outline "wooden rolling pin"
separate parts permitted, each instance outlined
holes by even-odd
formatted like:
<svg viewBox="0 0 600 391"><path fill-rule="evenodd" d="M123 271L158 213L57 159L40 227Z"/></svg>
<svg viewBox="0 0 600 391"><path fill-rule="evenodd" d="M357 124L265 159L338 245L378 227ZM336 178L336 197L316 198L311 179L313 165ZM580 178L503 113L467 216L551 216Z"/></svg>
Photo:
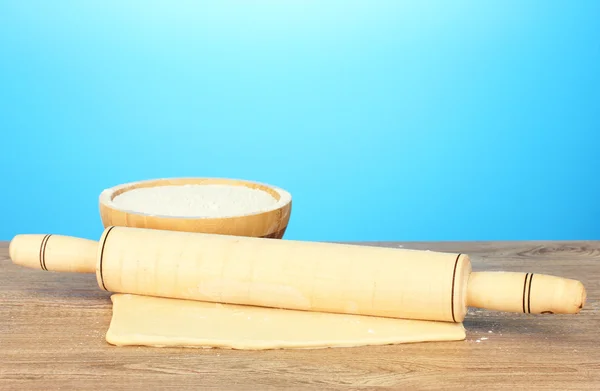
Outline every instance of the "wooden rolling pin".
<svg viewBox="0 0 600 391"><path fill-rule="evenodd" d="M414 319L462 322L469 306L509 312L574 314L580 312L587 295L581 282L542 274L502 272L472 272L469 255L379 247L269 239L120 227L108 227L103 233L99 242L59 235L17 235L10 243L10 256L13 262L23 266L51 271L96 273L98 284L102 289L113 292L258 306Z"/></svg>

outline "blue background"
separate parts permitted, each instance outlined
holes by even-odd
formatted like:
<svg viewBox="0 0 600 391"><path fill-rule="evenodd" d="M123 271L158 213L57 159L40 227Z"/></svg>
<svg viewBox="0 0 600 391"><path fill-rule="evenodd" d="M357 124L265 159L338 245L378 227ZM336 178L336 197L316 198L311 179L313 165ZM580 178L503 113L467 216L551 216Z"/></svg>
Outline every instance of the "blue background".
<svg viewBox="0 0 600 391"><path fill-rule="evenodd" d="M98 239L102 229L97 207L98 194L105 188L129 181L172 176L219 176L257 180L287 188L295 199L287 238L309 240L413 240L600 239L600 195L598 137L600 121L600 1L161 1L0 1L0 179L0 239L6 240L18 233L58 233Z"/></svg>

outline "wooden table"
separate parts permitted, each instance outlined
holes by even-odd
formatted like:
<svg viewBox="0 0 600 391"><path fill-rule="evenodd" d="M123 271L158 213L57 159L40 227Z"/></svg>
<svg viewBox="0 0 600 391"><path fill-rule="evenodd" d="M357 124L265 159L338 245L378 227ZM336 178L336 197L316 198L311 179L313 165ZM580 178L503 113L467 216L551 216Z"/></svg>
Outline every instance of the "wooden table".
<svg viewBox="0 0 600 391"><path fill-rule="evenodd" d="M382 386L401 389L511 389L600 390L600 242L453 242L449 243L367 243L363 244L470 253L474 270L528 271L578 279L586 286L588 297L586 306L579 315L532 315L497 313L481 310L470 310L466 322L467 336L466 341L316 350L245 351L130 347L113 347L103 339L112 315L109 294L98 289L94 276L34 271L15 266L9 261L7 243L0 243L0 390L28 390L71 389L75 390L234 389L264 390L273 388L316 389L378 388Z"/></svg>

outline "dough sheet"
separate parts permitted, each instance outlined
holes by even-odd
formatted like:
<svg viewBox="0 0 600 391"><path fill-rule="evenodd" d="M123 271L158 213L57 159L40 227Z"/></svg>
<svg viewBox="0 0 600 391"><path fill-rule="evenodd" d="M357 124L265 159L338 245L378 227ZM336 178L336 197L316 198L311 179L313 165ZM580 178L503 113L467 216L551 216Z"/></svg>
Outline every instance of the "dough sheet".
<svg viewBox="0 0 600 391"><path fill-rule="evenodd" d="M302 311L164 298L127 294L113 294L111 298L113 305L113 316L106 337L108 343L119 346L136 345L166 347L225 348L251 350L274 349L345 347L437 341L455 341L465 339L465 330L462 323L410 320L365 316Z"/></svg>

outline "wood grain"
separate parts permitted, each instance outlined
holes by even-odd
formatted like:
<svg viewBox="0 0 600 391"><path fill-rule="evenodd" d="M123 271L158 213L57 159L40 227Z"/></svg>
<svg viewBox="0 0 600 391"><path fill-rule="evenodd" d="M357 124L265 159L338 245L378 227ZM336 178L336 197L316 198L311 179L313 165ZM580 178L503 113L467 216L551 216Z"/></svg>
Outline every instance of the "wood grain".
<svg viewBox="0 0 600 391"><path fill-rule="evenodd" d="M116 348L103 340L111 318L110 294L99 289L93 275L44 272L17 267L9 261L7 243L0 243L0 390L92 389L131 390L166 389L327 389L515 389L600 390L600 305L600 242L449 242L444 243L364 243L360 244L469 253L472 258L474 271L499 270L543 273L581 280L589 293L586 306L579 315L531 315L470 310L465 321L467 336L466 341L355 348L251 352L228 350L167 349L136 347Z"/></svg>

